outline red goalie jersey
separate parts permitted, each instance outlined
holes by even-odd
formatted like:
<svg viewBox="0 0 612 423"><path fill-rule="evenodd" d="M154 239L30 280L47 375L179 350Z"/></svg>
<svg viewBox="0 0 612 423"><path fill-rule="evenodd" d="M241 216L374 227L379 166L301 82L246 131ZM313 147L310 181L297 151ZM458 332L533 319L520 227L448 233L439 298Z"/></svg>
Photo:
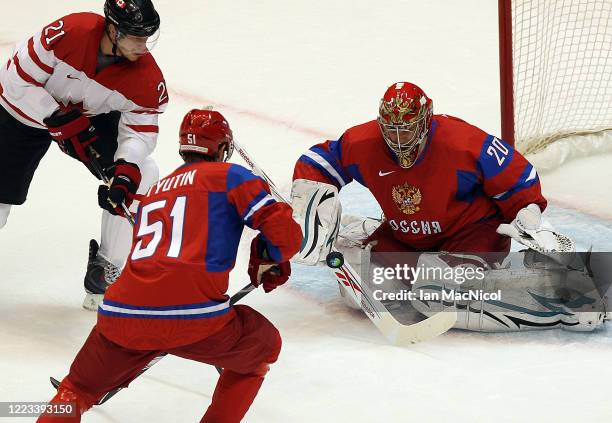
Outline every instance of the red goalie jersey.
<svg viewBox="0 0 612 423"><path fill-rule="evenodd" d="M510 223L520 209L531 203L536 203L544 210L547 201L542 197L538 175L533 167L524 157L505 142L457 118L445 115L433 115L423 150L414 164L409 168L401 167L385 143L379 126L375 120L348 129L339 140L326 142L314 146L301 157L295 166L294 179L307 179L333 184L339 188L354 180L368 188L379 203L396 239L416 250L436 250L470 224L494 220Z"/></svg>
<svg viewBox="0 0 612 423"><path fill-rule="evenodd" d="M276 262L287 261L299 248L302 231L292 218L291 208L285 203L276 202L270 194L268 185L261 179L239 165L220 162L199 162L182 166L173 173L154 184L140 204L132 249L127 264L120 277L107 291L99 311L97 328L105 337L125 347L135 349L166 349L189 344L207 337L222 328L235 316L227 295L229 272L233 268L241 235L245 225L262 232L270 258Z"/></svg>

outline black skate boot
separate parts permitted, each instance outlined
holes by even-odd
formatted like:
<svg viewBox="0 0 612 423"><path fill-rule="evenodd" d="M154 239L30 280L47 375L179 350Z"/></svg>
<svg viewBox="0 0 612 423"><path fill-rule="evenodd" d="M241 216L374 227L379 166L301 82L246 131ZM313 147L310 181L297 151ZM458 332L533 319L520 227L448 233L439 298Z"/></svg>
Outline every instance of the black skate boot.
<svg viewBox="0 0 612 423"><path fill-rule="evenodd" d="M83 303L83 308L93 311L97 311L98 307L101 303L107 288L119 277L121 270L111 263L98 253L99 246L95 239L91 239L89 246L89 253L87 269L84 281L84 287L86 292L86 296Z"/></svg>

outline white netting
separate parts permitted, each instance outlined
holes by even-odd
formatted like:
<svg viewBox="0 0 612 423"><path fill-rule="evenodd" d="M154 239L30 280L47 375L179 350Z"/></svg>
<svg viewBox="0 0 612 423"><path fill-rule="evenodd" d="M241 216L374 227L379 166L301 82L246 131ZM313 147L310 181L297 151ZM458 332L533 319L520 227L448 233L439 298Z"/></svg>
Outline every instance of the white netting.
<svg viewBox="0 0 612 423"><path fill-rule="evenodd" d="M512 11L515 142L518 149L526 154L538 151L557 140L571 135L592 133L612 129L612 0L512 0Z"/></svg>

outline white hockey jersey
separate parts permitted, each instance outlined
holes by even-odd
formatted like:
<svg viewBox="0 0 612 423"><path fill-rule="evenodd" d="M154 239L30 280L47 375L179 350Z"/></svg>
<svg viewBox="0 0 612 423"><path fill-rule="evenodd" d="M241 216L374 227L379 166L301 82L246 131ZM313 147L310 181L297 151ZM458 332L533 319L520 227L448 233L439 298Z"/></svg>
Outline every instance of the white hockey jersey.
<svg viewBox="0 0 612 423"><path fill-rule="evenodd" d="M90 116L116 111L121 112L118 134L118 149L115 156L140 165L145 158L154 150L158 133L158 116L165 110L168 100L168 93L162 73L151 54L144 55L136 62L123 61L103 68L100 72L96 72L100 43L105 30L105 18L93 13L76 13L64 17L52 23L30 38L17 45L12 56L0 70L0 103L15 119L28 126L45 129L43 120L59 108L67 110L78 108L85 114Z"/></svg>

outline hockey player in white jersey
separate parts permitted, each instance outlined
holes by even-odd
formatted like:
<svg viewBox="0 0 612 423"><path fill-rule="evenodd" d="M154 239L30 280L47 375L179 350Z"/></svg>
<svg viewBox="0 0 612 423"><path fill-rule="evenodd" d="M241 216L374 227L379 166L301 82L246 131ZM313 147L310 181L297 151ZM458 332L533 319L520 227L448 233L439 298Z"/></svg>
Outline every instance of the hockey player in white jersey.
<svg viewBox="0 0 612 423"><path fill-rule="evenodd" d="M6 224L11 207L25 203L30 184L40 161L54 140L62 151L85 165L98 177L90 161L98 160L110 180L110 186L99 189L99 204L103 208L101 242L91 241L89 259L85 281L86 297L84 307L95 310L99 299L118 274L125 261L131 242L131 227L122 214L121 203L134 208L133 200L136 193L144 193L158 178L158 168L151 156L157 141L159 114L164 113L168 100L168 92L162 73L150 52L159 34L160 18L150 0L105 0L104 17L94 13L75 13L60 18L17 45L9 60L0 70L0 197L0 228Z"/></svg>

